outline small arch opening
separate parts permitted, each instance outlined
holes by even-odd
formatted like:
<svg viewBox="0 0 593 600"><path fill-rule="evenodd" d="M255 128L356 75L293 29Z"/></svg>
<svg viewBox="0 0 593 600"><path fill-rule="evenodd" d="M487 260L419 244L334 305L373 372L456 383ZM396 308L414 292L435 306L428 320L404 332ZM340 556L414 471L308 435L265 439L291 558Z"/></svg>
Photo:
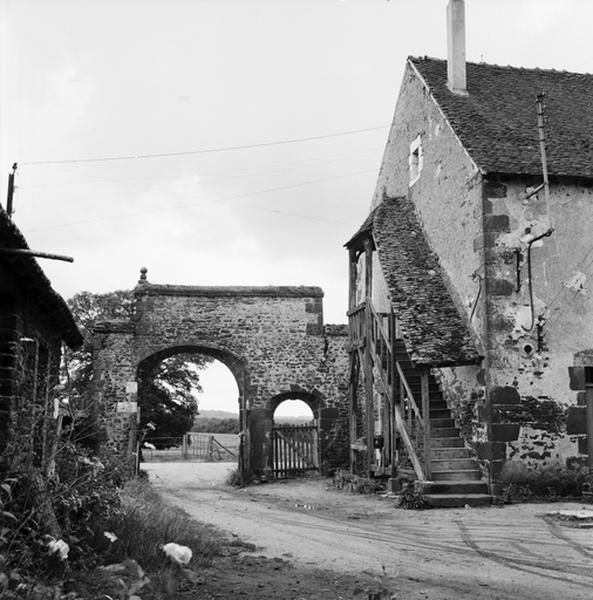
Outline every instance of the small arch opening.
<svg viewBox="0 0 593 600"><path fill-rule="evenodd" d="M309 404L298 398L296 399L286 399L280 402L276 408L273 415L274 424L315 424L315 418L314 413Z"/></svg>

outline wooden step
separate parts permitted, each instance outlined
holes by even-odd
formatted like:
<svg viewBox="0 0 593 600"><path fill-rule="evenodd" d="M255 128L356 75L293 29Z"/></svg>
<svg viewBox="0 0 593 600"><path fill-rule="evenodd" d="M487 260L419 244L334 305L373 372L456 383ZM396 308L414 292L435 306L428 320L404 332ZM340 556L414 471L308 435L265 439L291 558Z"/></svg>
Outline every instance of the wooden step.
<svg viewBox="0 0 593 600"><path fill-rule="evenodd" d="M460 433L458 429L454 427L447 427L439 428L441 427L431 428L431 437L440 438L455 437L459 437L459 433Z"/></svg>
<svg viewBox="0 0 593 600"><path fill-rule="evenodd" d="M448 481L471 480L479 481L481 478L481 471L476 469L472 469L468 470L453 470L435 471L431 473L431 479L434 481Z"/></svg>
<svg viewBox="0 0 593 600"><path fill-rule="evenodd" d="M473 458L472 454L470 450L464 447L437 448L431 447L431 460L440 460L458 458Z"/></svg>
<svg viewBox="0 0 593 600"><path fill-rule="evenodd" d="M452 458L431 458L431 470L433 473L437 472L467 470L477 470L478 466L474 458L470 457Z"/></svg>
<svg viewBox="0 0 593 600"><path fill-rule="evenodd" d="M481 480L459 480L457 481L425 481L416 483L419 492L425 494L487 494L487 485L485 481Z"/></svg>
<svg viewBox="0 0 593 600"><path fill-rule="evenodd" d="M444 437L446 438L431 437L431 449L440 448L460 448L464 447L464 441L459 437Z"/></svg>
<svg viewBox="0 0 593 600"><path fill-rule="evenodd" d="M451 414L449 409L447 408L443 408L433 409L432 404L430 407L430 411L429 411L431 422L433 419L450 418Z"/></svg>
<svg viewBox="0 0 593 600"><path fill-rule="evenodd" d="M454 420L450 417L440 418L433 418L432 413L430 416L430 421L431 429L446 428L455 428L455 424Z"/></svg>

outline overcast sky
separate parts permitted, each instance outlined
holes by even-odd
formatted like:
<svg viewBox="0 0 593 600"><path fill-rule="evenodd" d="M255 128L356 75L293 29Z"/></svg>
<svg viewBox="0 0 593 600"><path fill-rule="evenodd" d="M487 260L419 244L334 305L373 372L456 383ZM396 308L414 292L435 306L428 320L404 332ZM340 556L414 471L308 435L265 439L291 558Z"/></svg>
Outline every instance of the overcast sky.
<svg viewBox="0 0 593 600"><path fill-rule="evenodd" d="M342 246L367 214L407 55L446 56L445 0L0 0L0 179L5 206L5 182L12 163L18 162L15 221L34 249L74 256L75 263L41 262L55 289L66 298L81 290L102 292L135 286L140 266L147 266L149 282L197 285L319 285L325 290L325 322L344 322L347 298L347 256ZM593 4L590 0L467 0L467 60L592 73L591 31ZM267 145L276 142L354 132L295 143ZM260 144L264 146L231 150L220 149Z"/></svg>

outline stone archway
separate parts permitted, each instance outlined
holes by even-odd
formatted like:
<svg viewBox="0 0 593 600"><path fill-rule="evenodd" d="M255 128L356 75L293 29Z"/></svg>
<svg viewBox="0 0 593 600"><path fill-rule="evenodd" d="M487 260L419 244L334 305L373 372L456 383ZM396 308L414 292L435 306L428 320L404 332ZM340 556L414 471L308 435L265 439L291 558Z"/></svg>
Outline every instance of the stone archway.
<svg viewBox="0 0 593 600"><path fill-rule="evenodd" d="M134 307L132 320L97 323L94 332L94 401L98 415L106 425L109 440L124 452L132 423L130 417L116 411L130 396L142 365L184 351L206 354L223 362L235 376L240 391L239 406L244 445L243 468L245 477L265 475L270 469L270 435L273 424L273 404L286 394L294 398L300 394L315 405L321 429L327 433L322 439L330 439L332 430L347 430L347 327L343 325L323 325L323 291L317 287L215 287L158 285L147 282L146 270L142 270L140 280L134 290ZM328 469L340 466L349 449L337 453L335 447L322 464Z"/></svg>

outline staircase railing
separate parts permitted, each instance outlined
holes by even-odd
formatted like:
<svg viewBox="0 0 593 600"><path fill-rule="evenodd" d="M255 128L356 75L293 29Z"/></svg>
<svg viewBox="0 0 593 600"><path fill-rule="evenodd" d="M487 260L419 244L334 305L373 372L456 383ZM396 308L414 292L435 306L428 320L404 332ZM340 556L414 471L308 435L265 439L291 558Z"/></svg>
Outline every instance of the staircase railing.
<svg viewBox="0 0 593 600"><path fill-rule="evenodd" d="M430 476L430 429L428 371L422 371L421 383L422 411L419 407L403 369L395 355L396 329L396 319L394 313L379 313L368 299L365 308L370 320L368 331L370 338L368 342L379 376L381 392L386 395L393 407L395 426L400 435L418 479L425 480ZM393 384L399 384L398 394Z"/></svg>

